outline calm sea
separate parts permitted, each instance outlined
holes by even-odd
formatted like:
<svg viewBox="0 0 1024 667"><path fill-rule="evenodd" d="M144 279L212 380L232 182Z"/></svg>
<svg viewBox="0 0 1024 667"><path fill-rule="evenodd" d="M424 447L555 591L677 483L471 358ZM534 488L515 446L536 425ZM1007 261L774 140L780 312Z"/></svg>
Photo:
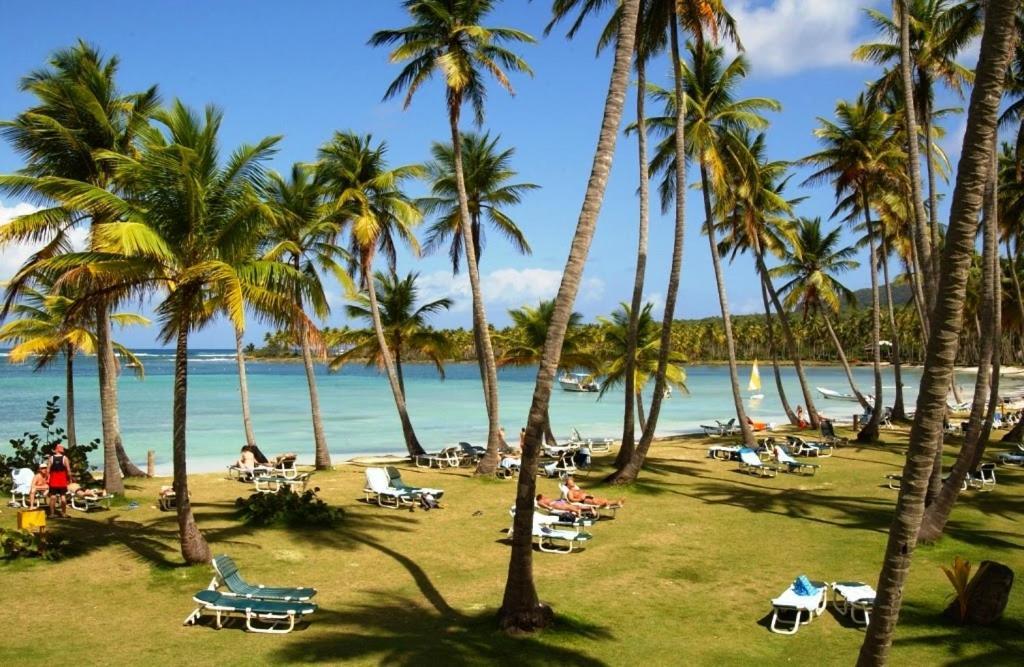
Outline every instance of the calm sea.
<svg viewBox="0 0 1024 667"><path fill-rule="evenodd" d="M316 373L331 456L340 459L358 454L403 452L404 446L387 379L374 369L358 365L333 374L320 365ZM188 442L191 470L214 470L234 460L244 440L240 415L238 380L231 350L191 350L189 367ZM430 451L461 440L484 443L487 423L476 364L450 364L445 381L440 380L431 365L410 364L404 368L410 415L421 442ZM268 455L294 450L302 461L312 463L312 434L307 386L301 363L248 362L249 387L257 441ZM168 471L171 452L171 412L173 351L145 350L139 353L147 371L144 381L125 371L120 378L120 418L125 448L134 459L144 463L147 450L155 450L159 472ZM64 394L64 374L62 362L35 374L30 365L6 364L6 353L0 351L0 451L9 449L8 439L37 428L47 398ZM732 411L727 366L693 366L687 369L690 395L677 391L664 403L658 435L690 432L714 418L727 419ZM575 426L586 436L615 436L621 433L621 391L612 391L599 401L594 394L574 394L555 388L550 411L556 436L565 438ZM526 418L535 376L534 369L510 369L499 372L502 422L513 442ZM80 441L100 435L95 361L81 357L76 364L77 427ZM769 363L761 365L764 400L747 404L753 420L784 422ZM811 384L845 392L849 389L840 368L814 367L807 370ZM834 418L848 419L857 409L856 404L815 399L821 411ZM908 407L912 407L921 373L908 369L904 374ZM802 403L792 369L784 368L785 385L792 404ZM853 370L860 387L870 392L873 382L869 367ZM891 405L893 380L887 370L884 402ZM741 367L741 383L745 389L751 367ZM93 455L93 464L100 463L98 452Z"/></svg>

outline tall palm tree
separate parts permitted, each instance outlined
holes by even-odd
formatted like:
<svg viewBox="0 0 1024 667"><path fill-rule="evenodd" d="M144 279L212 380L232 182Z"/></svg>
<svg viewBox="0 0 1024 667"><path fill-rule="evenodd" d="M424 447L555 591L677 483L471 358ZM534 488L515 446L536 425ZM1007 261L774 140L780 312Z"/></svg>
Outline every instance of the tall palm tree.
<svg viewBox="0 0 1024 667"><path fill-rule="evenodd" d="M408 62L386 91L385 100L405 92L404 104L407 109L415 93L423 83L438 72L444 80L463 247L470 280L478 358L482 358L484 373L482 379L488 416L488 436L487 453L478 465L478 473L491 474L497 466L500 422L496 368L480 283L463 160L460 121L463 104L467 102L472 106L477 125L483 124L486 72L508 91L513 91L506 71L533 74L526 62L503 45L535 42L531 36L519 30L482 25L496 5L495 0L405 0L404 6L414 23L402 29L377 31L369 40L372 46L398 45L390 52L392 62Z"/></svg>
<svg viewBox="0 0 1024 667"><path fill-rule="evenodd" d="M532 545L533 507L536 484L535 479L545 416L548 411L553 383L566 333L599 214L612 164L627 90L637 24L639 0L623 0L615 46L612 70L590 176L565 267L555 300L555 307L550 323L529 412L520 474L517 479L516 510L512 533L512 549L502 605L499 611L499 624L505 630L521 632L535 631L548 625L554 616L551 608L540 603L533 578L532 563Z"/></svg>
<svg viewBox="0 0 1024 667"><path fill-rule="evenodd" d="M537 307L527 306L507 311L513 322L512 332L499 336L498 341L501 353L497 360L498 367L515 366L538 366L543 356L545 343L554 313L554 300L542 300ZM586 349L579 334L583 316L577 312L571 312L559 359L559 368L568 369L582 368L591 371L596 371L596 361ZM557 444L550 422L550 414L545 414L544 437L551 444Z"/></svg>
<svg viewBox="0 0 1024 667"><path fill-rule="evenodd" d="M378 271L375 275L382 327L393 359L401 393L406 396L402 363L407 353L430 360L441 378L445 377L444 362L452 357L452 347L446 336L428 326L427 321L430 316L447 310L454 304L450 298L444 298L419 304L419 291L416 281L419 274L410 272L402 279L393 272L386 273ZM375 331L351 330L339 331L330 341L332 345L344 344L352 346L332 359L329 366L331 370L338 370L350 361L360 359L383 368L382 348ZM348 319L369 321L372 329L373 316L368 293L361 293L345 308Z"/></svg>
<svg viewBox="0 0 1024 667"><path fill-rule="evenodd" d="M997 119L1006 71L1016 35L1015 15L1021 4L1015 0L989 0L986 6L985 25L968 113L966 129L951 207L950 224L946 235L935 310L932 318L928 350L898 499L878 582L874 613L859 654L858 665L862 667L886 664L900 610L903 589L916 545L928 483L936 450L941 446L947 393L952 380L954 360L962 328L967 273L976 242L978 220L997 128Z"/></svg>
<svg viewBox="0 0 1024 667"><path fill-rule="evenodd" d="M351 132L336 132L333 138L318 150L317 179L324 187L328 219L343 223L348 229L350 241L349 252L369 300L370 311L380 350L382 364L391 386L407 449L411 455L423 454L408 413L405 399L384 330L374 282L374 262L378 252L382 253L392 271L395 267L396 240L404 241L415 253L420 249L412 230L421 218L420 212L401 188L405 181L421 176L422 168L415 166L388 167L387 146L383 141L375 144L370 134L361 136Z"/></svg>
<svg viewBox="0 0 1024 667"><path fill-rule="evenodd" d="M837 227L827 234L823 234L820 218L801 218L796 221L795 233L789 239L789 246L785 248L781 264L771 270L771 276L791 279L779 288L779 293L785 295L785 307L801 309L805 322L811 314L818 314L822 317L854 395L866 410L870 404L856 386L848 360L829 313L839 313L841 303L855 304L856 298L852 291L839 282L835 275L854 269L860 264L853 259L857 250L851 246L840 247L841 228Z"/></svg>
<svg viewBox="0 0 1024 667"><path fill-rule="evenodd" d="M9 363L23 363L32 357L36 371L48 366L62 356L65 363L65 387L66 434L69 447L77 446L75 413L74 358L77 354L95 354L97 349L95 322L88 321L93 313L75 308L76 298L59 292L54 285L54 281L37 275L34 280L40 284L35 286L23 285L11 312L14 318L0 327L0 342L15 344L9 352ZM144 367L140 361L129 349L114 341L115 352L124 359L140 379L144 377ZM150 323L147 318L131 313L111 313L110 319L120 326Z"/></svg>
<svg viewBox="0 0 1024 667"><path fill-rule="evenodd" d="M883 111L868 105L862 93L855 102L841 101L836 106L837 123L819 117L821 126L814 131L824 149L805 158L802 162L819 168L804 183L832 182L839 204L834 215L846 210L863 215L868 238L872 300L872 344L874 375L874 406L871 417L858 434L858 441L873 441L877 439L883 404L880 347L880 305L877 272L877 234L871 214L874 197L897 178L905 156L893 132L896 119Z"/></svg>
<svg viewBox="0 0 1024 667"><path fill-rule="evenodd" d="M653 304L645 303L637 319L638 333L632 364L626 364L630 346L630 330L632 319L629 304L622 303L609 317L598 317L602 332L599 359L599 372L603 378L599 395L599 400L611 388L626 384L626 372L633 372L634 376L631 386L635 388L635 406L641 429L645 428L646 420L643 407L642 393L657 371L660 348L660 328L651 315ZM687 361L682 354L674 350L669 355L670 362L666 370L666 382L680 390L686 392L686 374L683 364Z"/></svg>
<svg viewBox="0 0 1024 667"><path fill-rule="evenodd" d="M47 68L34 71L21 81L21 89L35 98L35 104L12 120L0 122L0 133L25 160L25 167L16 175L0 176L0 191L35 200L44 208L16 219L0 230L0 244L27 241L47 241L41 250L34 254L8 285L5 314L15 294L33 272L33 265L68 250L69 232L86 222L93 229L109 220L107 216L81 199L62 206L56 200L69 201L69 194L79 185L107 188L111 187L109 162L97 158L104 150L133 155L138 134L147 126L149 117L159 104L156 86L139 93L124 94L115 85L119 62L116 57L105 58L93 47L80 40L75 46L52 53ZM97 322L99 391L104 458L104 483L108 492L123 493L122 475L143 476L144 472L132 463L124 451L119 430L117 368L109 318L119 293L110 292L93 302Z"/></svg>
<svg viewBox="0 0 1024 667"><path fill-rule="evenodd" d="M323 190L310 169L296 163L287 179L276 173L270 173L266 188L266 197L269 210L264 242L266 259L283 262L306 277L306 290L296 290L291 299L303 314L307 308L318 318L324 319L330 312L321 273L331 274L345 286L353 284L341 263L349 259L349 254L335 242L342 229L337 221L328 219L321 203ZM309 395L315 447L315 463L318 470L330 469L331 461L322 416L313 362L314 345L317 341L315 328L295 322L293 328L301 350ZM322 345L316 344L317 351L322 353Z"/></svg>

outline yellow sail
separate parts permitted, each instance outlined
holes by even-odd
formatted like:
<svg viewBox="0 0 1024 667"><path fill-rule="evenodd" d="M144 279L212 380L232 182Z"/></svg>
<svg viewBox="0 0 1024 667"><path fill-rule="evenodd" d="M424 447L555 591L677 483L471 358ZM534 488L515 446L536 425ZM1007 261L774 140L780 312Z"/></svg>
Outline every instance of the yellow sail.
<svg viewBox="0 0 1024 667"><path fill-rule="evenodd" d="M757 360L755 360L752 367L750 378L748 385L748 391L761 391L761 382Z"/></svg>

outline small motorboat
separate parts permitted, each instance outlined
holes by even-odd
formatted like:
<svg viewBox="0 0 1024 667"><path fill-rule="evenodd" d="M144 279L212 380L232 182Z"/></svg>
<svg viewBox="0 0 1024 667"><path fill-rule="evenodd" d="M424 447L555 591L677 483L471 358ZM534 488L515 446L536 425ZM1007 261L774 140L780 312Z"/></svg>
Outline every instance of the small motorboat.
<svg viewBox="0 0 1024 667"><path fill-rule="evenodd" d="M584 373L571 373L565 372L557 380L562 389L566 391L582 393L596 392L600 391L600 384L596 381L592 375Z"/></svg>
<svg viewBox="0 0 1024 667"><path fill-rule="evenodd" d="M825 399L850 402L859 403L859 399L855 395L851 394L837 392L826 388L816 387L816 389ZM864 398L869 403L873 403L874 397L865 393Z"/></svg>

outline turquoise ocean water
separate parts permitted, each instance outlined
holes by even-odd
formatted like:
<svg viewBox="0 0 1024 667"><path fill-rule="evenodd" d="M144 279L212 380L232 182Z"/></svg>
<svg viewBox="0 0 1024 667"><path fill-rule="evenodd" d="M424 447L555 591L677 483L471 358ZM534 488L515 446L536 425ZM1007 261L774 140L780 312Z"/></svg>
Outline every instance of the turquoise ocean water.
<svg viewBox="0 0 1024 667"><path fill-rule="evenodd" d="M372 368L350 366L336 374L318 366L317 379L329 448L336 461L358 454L403 452L404 446L387 379ZM234 460L243 441L236 364L231 350L194 350L190 351L188 445L191 470L214 470ZM423 446L431 451L462 440L483 444L486 438L486 421L477 365L453 363L447 367L447 379L441 382L432 366L411 364L404 368L410 415ZM305 374L300 363L250 361L247 366L257 442L268 455L294 450L303 462L312 463L312 432ZM171 452L171 403L173 352L161 350L141 350L147 377L139 381L128 371L120 376L121 424L125 449L136 460L144 463L147 449L155 450L159 472L168 472ZM34 374L30 365L6 364L6 352L0 356L0 452L9 449L8 439L37 428L46 398L64 394L63 363ZM727 366L693 366L688 368L689 396L677 391L664 403L657 434L689 433L713 418L727 419L732 412ZM551 405L553 428L559 438L567 437L573 426L589 437L621 435L621 391L611 391L598 401L595 394L572 394L555 387ZM501 420L512 442L525 422L536 374L534 369L510 369L499 372ZM88 440L100 435L95 360L77 359L76 405L79 440ZM747 405L752 418L758 421L785 422L769 363L761 365L764 399ZM811 385L849 391L841 368L814 367L806 369ZM848 420L858 410L856 404L815 399L820 411L833 418ZM912 408L921 372L911 368L903 371L908 408ZM802 403L792 368L783 368L786 390L792 404ZM857 368L853 371L861 389L869 393L873 384L870 368ZM891 406L894 381L886 370L884 402ZM742 366L741 383L745 389L751 367ZM93 464L101 462L98 452L93 455Z"/></svg>

